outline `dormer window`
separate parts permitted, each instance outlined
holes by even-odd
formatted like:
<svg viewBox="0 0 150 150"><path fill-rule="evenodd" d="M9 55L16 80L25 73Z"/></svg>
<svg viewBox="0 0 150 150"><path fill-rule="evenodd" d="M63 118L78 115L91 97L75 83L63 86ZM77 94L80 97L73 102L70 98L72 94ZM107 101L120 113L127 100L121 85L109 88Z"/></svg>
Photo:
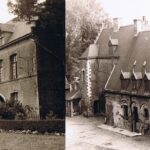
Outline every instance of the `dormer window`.
<svg viewBox="0 0 150 150"><path fill-rule="evenodd" d="M110 55L114 55L116 52L116 50L118 46L118 39L114 39L110 37L109 40L108 44L109 46L109 53Z"/></svg>
<svg viewBox="0 0 150 150"><path fill-rule="evenodd" d="M150 73L145 73L144 78L144 90L145 92L149 92L150 90Z"/></svg>
<svg viewBox="0 0 150 150"><path fill-rule="evenodd" d="M129 72L125 72L121 71L120 79L121 81L121 90L127 90L128 87L130 82L131 77L131 73Z"/></svg>
<svg viewBox="0 0 150 150"><path fill-rule="evenodd" d="M132 88L133 92L138 90L140 88L142 81L142 73L140 72L133 72L132 79Z"/></svg>

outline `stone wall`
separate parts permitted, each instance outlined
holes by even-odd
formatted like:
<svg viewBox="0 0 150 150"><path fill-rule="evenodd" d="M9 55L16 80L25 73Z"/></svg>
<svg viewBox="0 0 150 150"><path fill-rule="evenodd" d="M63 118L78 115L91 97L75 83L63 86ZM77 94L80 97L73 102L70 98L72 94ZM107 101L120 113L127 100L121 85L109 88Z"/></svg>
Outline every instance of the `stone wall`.
<svg viewBox="0 0 150 150"><path fill-rule="evenodd" d="M141 97L129 95L115 94L106 94L106 123L113 126L125 129L136 132L139 132L145 134L150 134L150 130L149 129L150 125L149 122L150 118L149 111L150 104L149 99L148 97ZM128 107L127 108L128 114L126 117L124 113L125 113L124 106ZM137 119L136 121L136 117L135 106L137 109ZM146 114L145 109L149 110L147 116L145 116Z"/></svg>
<svg viewBox="0 0 150 150"><path fill-rule="evenodd" d="M94 101L98 100L102 101L100 99L101 94L103 93L104 87L106 83L110 73L112 69L112 60L110 59L92 59L90 60L82 60L81 66L82 74L81 80L82 94L82 102L83 114L84 112L87 113L87 112L89 113L85 115L92 116L94 115L94 113L93 107ZM83 76L83 72L84 70L84 74Z"/></svg>

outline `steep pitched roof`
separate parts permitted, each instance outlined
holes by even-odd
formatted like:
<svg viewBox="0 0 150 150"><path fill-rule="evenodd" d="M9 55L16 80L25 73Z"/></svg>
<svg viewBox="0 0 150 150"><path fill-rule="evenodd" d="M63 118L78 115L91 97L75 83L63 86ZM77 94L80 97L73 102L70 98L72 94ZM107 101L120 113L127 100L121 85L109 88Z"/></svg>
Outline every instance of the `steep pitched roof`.
<svg viewBox="0 0 150 150"><path fill-rule="evenodd" d="M121 71L121 76L119 76L123 79L131 79L131 72L125 72Z"/></svg>
<svg viewBox="0 0 150 150"><path fill-rule="evenodd" d="M107 84L107 89L116 90L116 91L120 91L120 74L121 70L124 70L126 72L130 72L133 66L133 64L135 61L136 59L137 63L135 69L135 74L134 74L137 79L141 78L142 66L143 62L146 61L147 63L146 67L149 73L150 71L150 31L144 31L139 33L137 37L134 36L134 25L129 25L131 26L125 26L120 28L119 32L110 32L110 29L105 29L99 40L99 42L101 54L106 53L108 48L106 42L109 38L108 36L110 36L118 39L119 43L117 50L119 51L120 57L118 60L117 64L114 71L113 72L109 81L108 86ZM107 37L106 34L103 33L107 33Z"/></svg>
<svg viewBox="0 0 150 150"><path fill-rule="evenodd" d="M88 58L97 57L98 55L98 50L99 52L98 47L96 44L91 44L82 55L81 58Z"/></svg>
<svg viewBox="0 0 150 150"><path fill-rule="evenodd" d="M116 46L118 46L119 42L118 39L112 39L112 37L109 41L109 45Z"/></svg>
<svg viewBox="0 0 150 150"><path fill-rule="evenodd" d="M148 80L150 80L150 73L147 73L146 71L145 75Z"/></svg>
<svg viewBox="0 0 150 150"><path fill-rule="evenodd" d="M11 35L8 40L7 40L5 44L17 39L26 35L30 33L31 33L31 27L35 25L32 23L33 24L29 24L25 21L9 21L9 22L4 24L0 24L0 30L3 32L10 32L11 34Z"/></svg>
<svg viewBox="0 0 150 150"><path fill-rule="evenodd" d="M136 80L141 79L142 79L142 72L133 72L133 76Z"/></svg>

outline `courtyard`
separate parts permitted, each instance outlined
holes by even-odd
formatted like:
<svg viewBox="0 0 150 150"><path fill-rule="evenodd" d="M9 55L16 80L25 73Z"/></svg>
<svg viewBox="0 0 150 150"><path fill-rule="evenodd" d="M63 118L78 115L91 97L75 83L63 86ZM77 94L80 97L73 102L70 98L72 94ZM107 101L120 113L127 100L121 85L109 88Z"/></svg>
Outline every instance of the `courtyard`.
<svg viewBox="0 0 150 150"><path fill-rule="evenodd" d="M76 116L71 118L67 117L66 120L66 150L149 150L150 148L149 136L143 136L143 135L131 137L127 136L111 131L104 129L98 128L98 126L102 125L104 122L104 117L98 117L86 118L82 116Z"/></svg>
<svg viewBox="0 0 150 150"><path fill-rule="evenodd" d="M0 150L64 150L65 140L64 136L45 135L37 135L25 134L7 133L0 133Z"/></svg>

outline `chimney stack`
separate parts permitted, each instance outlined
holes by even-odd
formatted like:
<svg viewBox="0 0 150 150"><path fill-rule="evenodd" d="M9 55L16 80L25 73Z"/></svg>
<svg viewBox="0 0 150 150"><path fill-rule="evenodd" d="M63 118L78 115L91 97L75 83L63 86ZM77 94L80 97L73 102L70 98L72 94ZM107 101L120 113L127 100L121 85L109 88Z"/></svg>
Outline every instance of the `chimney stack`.
<svg viewBox="0 0 150 150"><path fill-rule="evenodd" d="M143 77L146 72L146 66L147 62L145 60L142 67L142 73Z"/></svg>
<svg viewBox="0 0 150 150"><path fill-rule="evenodd" d="M121 21L119 18L113 18L113 26L114 32L118 32L120 27Z"/></svg>
<svg viewBox="0 0 150 150"><path fill-rule="evenodd" d="M132 71L133 74L135 71L136 63L136 59L133 64Z"/></svg>
<svg viewBox="0 0 150 150"><path fill-rule="evenodd" d="M142 25L141 20L138 19L134 19L133 21L134 23L134 27L135 35L136 37L141 30L142 32Z"/></svg>

